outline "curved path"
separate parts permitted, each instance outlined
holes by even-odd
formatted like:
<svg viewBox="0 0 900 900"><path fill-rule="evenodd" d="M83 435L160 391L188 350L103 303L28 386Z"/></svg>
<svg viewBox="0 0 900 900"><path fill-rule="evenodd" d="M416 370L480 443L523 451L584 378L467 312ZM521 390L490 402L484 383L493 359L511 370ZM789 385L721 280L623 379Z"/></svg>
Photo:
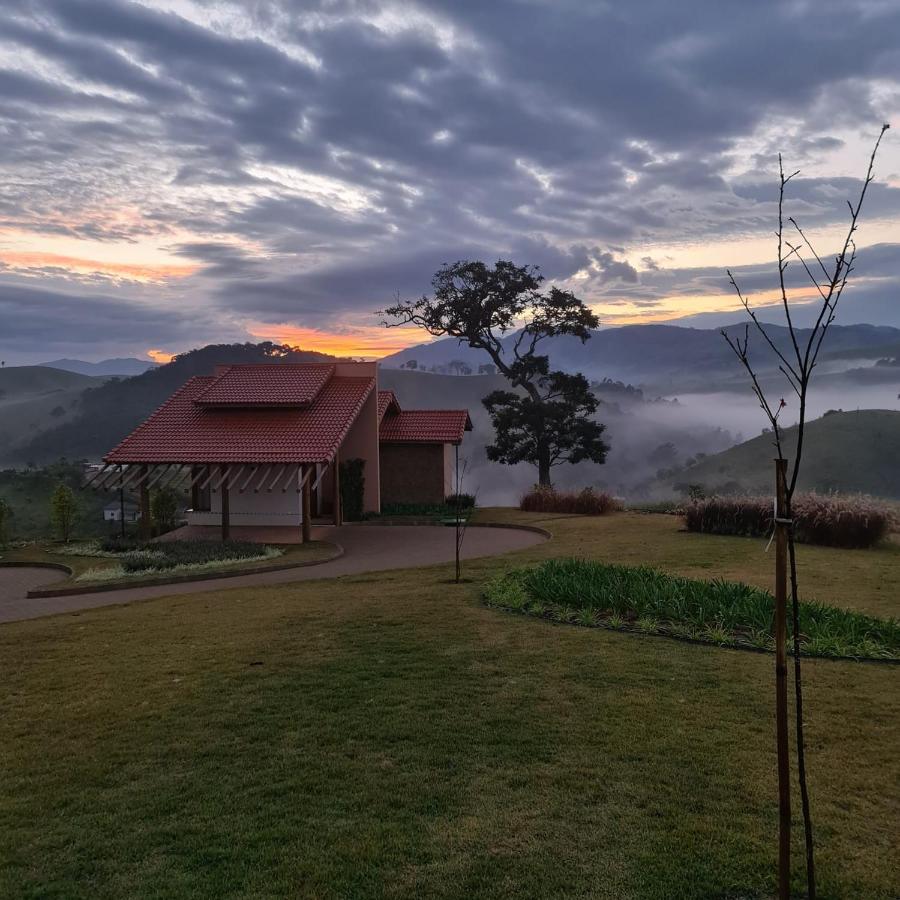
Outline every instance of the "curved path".
<svg viewBox="0 0 900 900"><path fill-rule="evenodd" d="M369 526L352 525L323 530L314 537L338 542L346 553L337 559L314 566L177 584L127 588L113 591L43 598L26 598L27 590L55 581L56 574L35 568L0 568L0 623L133 601L250 586L277 584L444 563L454 559L454 529L434 526ZM462 556L467 559L497 555L529 547L545 540L544 536L535 532L510 528L494 528L471 526L462 547Z"/></svg>

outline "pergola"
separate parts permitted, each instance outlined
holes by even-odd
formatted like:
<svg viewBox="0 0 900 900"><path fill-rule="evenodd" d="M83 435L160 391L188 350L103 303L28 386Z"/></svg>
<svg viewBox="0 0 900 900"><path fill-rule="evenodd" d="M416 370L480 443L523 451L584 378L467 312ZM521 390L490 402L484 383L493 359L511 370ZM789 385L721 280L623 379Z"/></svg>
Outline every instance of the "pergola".
<svg viewBox="0 0 900 900"><path fill-rule="evenodd" d="M200 462L188 464L182 462L164 463L159 462L107 463L85 483L96 491L130 491L138 494L141 513L141 536L150 537L150 489L190 490L193 509L198 509L201 491L221 492L221 538L228 541L230 535L230 498L235 490L238 494L251 493L295 492L299 495L302 540L307 543L311 538L311 496L331 467L333 517L334 525L342 524L340 496L339 457L337 452L332 460L319 463L270 463Z"/></svg>

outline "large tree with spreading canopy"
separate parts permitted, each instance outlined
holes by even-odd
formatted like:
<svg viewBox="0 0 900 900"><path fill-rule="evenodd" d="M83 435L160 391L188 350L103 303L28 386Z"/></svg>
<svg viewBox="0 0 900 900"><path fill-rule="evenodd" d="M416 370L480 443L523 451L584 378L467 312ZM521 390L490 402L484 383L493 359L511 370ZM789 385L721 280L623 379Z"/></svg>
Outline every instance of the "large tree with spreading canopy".
<svg viewBox="0 0 900 900"><path fill-rule="evenodd" d="M549 485L552 466L585 460L603 463L608 447L602 438L604 426L591 418L599 405L584 376L549 370L549 356L538 352L540 344L548 338L567 335L586 341L598 324L597 316L574 293L552 286L548 291L541 290L544 279L536 266L517 266L511 261L499 260L493 267L479 261L462 261L442 266L432 279L433 295L397 303L383 311L386 326L417 325L435 337L452 337L488 354L499 373L505 376L514 390L494 392L483 399L495 427L496 441L487 448L490 459L511 464L525 461L537 465L540 485Z"/></svg>

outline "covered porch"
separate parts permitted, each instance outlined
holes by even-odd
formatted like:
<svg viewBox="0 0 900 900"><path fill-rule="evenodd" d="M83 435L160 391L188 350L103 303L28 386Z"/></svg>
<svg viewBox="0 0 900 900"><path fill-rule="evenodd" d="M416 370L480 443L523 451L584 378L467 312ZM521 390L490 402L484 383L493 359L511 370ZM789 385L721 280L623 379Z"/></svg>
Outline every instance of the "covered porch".
<svg viewBox="0 0 900 900"><path fill-rule="evenodd" d="M104 466L87 484L96 490L118 491L122 498L126 493L138 496L140 511L139 534L148 540L152 535L151 490L168 489L190 497L186 518L192 539L261 540L263 532L279 536L264 539L282 544L312 541L313 522L325 516L332 527L343 523L340 482L340 456L338 452L329 462L263 463L136 463Z"/></svg>

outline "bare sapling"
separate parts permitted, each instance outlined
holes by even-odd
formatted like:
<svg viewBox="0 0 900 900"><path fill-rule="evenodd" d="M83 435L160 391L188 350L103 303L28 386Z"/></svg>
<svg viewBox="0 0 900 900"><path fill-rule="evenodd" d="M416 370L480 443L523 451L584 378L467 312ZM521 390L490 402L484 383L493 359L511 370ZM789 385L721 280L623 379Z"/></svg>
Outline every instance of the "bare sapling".
<svg viewBox="0 0 900 900"><path fill-rule="evenodd" d="M786 591L785 579L789 568L795 705L795 723L798 775L804 824L808 898L815 900L816 888L813 830L807 776L799 619L799 597L792 506L802 466L807 411L812 378L827 334L836 317L838 306L855 266L857 251L855 235L868 189L873 180L876 154L889 125L884 123L871 153L866 174L855 203L848 200L849 218L846 232L835 255L826 261L814 247L808 234L792 216L784 217L786 188L800 171L786 175L780 154L777 241L779 301L786 320L789 342L782 348L766 329L730 270L727 275L750 321L745 326L743 337L730 335L723 330L722 335L748 374L752 389L771 428L776 456L776 499L774 518L776 546L776 711L780 809L779 898L789 897L790 867L790 809L786 723L786 690L784 674L785 629L779 625L785 611L778 607ZM781 395L778 400L771 399L749 354L751 334L756 334L774 357L788 397L795 397L799 412L796 427L796 449L791 463L785 455L784 426L780 418L788 403ZM791 264L799 266L816 293L813 301L814 323L811 329L801 329L795 324L796 302L789 299L786 272Z"/></svg>

